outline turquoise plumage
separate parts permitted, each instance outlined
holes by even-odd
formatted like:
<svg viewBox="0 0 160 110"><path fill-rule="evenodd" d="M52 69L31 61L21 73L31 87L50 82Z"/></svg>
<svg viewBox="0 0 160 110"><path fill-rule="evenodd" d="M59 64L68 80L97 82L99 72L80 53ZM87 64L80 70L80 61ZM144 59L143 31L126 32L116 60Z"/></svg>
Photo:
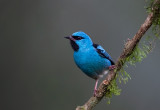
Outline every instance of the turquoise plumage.
<svg viewBox="0 0 160 110"><path fill-rule="evenodd" d="M97 45L99 44L94 44L91 39L88 35L81 31L79 31L74 33L70 36L65 38L69 39L72 47L74 51L74 60L77 66L88 76L96 80L96 82L94 92L94 96L96 93L97 88L98 80L101 76L107 72L110 67L114 66L114 63L111 57L102 47L103 46Z"/></svg>

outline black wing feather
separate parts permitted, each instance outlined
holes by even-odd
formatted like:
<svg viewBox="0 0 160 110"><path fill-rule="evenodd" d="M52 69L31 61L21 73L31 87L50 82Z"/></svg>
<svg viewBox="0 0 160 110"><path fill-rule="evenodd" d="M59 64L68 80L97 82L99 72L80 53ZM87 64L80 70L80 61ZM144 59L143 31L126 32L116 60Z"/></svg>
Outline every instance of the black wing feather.
<svg viewBox="0 0 160 110"><path fill-rule="evenodd" d="M112 59L109 54L100 45L94 43L93 46L101 57L108 59L111 62L111 65L114 65L115 64L114 61ZM100 46L100 48L98 48ZM100 49L101 48L101 49Z"/></svg>

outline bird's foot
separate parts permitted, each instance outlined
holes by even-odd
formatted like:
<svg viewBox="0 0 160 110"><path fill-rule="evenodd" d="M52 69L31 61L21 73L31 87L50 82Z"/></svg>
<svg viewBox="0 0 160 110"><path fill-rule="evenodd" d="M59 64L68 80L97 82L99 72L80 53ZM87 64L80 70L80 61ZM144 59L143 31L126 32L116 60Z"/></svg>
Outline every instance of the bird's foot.
<svg viewBox="0 0 160 110"><path fill-rule="evenodd" d="M94 91L93 96L96 97L97 95L97 89L94 89Z"/></svg>
<svg viewBox="0 0 160 110"><path fill-rule="evenodd" d="M109 65L109 70L112 70L116 68L116 66L115 65L111 65L110 67Z"/></svg>

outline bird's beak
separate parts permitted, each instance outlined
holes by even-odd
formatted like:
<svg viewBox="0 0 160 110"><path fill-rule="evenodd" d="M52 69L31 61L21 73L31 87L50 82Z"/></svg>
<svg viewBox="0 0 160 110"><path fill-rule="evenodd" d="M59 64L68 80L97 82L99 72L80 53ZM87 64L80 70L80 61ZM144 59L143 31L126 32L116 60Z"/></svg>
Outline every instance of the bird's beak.
<svg viewBox="0 0 160 110"><path fill-rule="evenodd" d="M63 37L70 40L75 41L75 39L71 36L66 36L68 37Z"/></svg>
<svg viewBox="0 0 160 110"><path fill-rule="evenodd" d="M66 37L63 38L70 39L70 36L68 36Z"/></svg>

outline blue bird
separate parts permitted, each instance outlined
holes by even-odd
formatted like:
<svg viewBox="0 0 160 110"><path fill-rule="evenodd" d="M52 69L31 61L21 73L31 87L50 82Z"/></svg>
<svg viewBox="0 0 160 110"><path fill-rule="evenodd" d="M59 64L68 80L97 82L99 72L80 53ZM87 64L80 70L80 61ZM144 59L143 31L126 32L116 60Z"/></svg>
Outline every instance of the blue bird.
<svg viewBox="0 0 160 110"><path fill-rule="evenodd" d="M99 78L103 76L103 74L107 74L108 70L111 69L115 68L114 64L115 64L110 56L103 48L103 47L97 44L93 43L90 37L85 33L81 31L79 31L74 33L70 36L64 38L66 38L70 40L71 47L73 48L74 52L74 60L77 66L88 76L96 80L95 86L94 89L94 96L96 95L97 87L98 82Z"/></svg>

